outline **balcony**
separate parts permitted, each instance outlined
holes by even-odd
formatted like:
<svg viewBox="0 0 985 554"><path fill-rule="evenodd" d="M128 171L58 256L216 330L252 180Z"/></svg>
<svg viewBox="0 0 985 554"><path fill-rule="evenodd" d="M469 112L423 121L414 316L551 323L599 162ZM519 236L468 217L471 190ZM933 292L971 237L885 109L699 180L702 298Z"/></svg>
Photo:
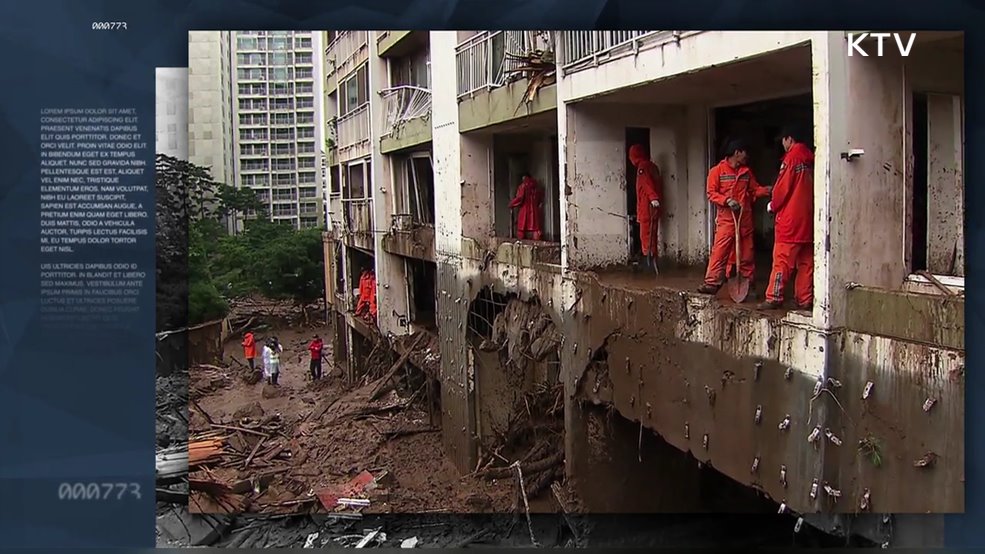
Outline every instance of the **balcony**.
<svg viewBox="0 0 985 554"><path fill-rule="evenodd" d="M369 155L370 129L369 104L367 103L338 119L338 143L340 160L345 161Z"/></svg>
<svg viewBox="0 0 985 554"><path fill-rule="evenodd" d="M429 33L426 31L408 31L387 30L383 31L379 31L376 36L378 55L385 58L388 57L392 58L405 56L420 48L426 47L429 41Z"/></svg>
<svg viewBox="0 0 985 554"><path fill-rule="evenodd" d="M368 58L369 31L343 31L331 42L326 50L328 64L326 73L333 75L336 82L357 68L364 61Z"/></svg>
<svg viewBox="0 0 985 554"><path fill-rule="evenodd" d="M555 69L553 53L553 35L541 31L484 31L470 37L456 48L457 80L461 133L556 109L557 103L554 82ZM533 79L537 80L532 93L529 89Z"/></svg>
<svg viewBox="0 0 985 554"><path fill-rule="evenodd" d="M374 232L372 206L372 198L364 198L360 199L343 199L344 213L344 225L346 237L349 241L350 245L367 250L374 250Z"/></svg>
<svg viewBox="0 0 985 554"><path fill-rule="evenodd" d="M431 141L430 115L431 111L431 92L423 87L409 86L398 86L381 91L384 108L384 120L381 132L381 149L384 154Z"/></svg>

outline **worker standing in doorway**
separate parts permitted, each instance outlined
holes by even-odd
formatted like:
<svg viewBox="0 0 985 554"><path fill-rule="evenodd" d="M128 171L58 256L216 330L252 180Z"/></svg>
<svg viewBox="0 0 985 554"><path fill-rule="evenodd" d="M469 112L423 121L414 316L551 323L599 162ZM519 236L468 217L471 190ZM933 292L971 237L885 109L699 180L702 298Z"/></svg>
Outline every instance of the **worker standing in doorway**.
<svg viewBox="0 0 985 554"><path fill-rule="evenodd" d="M649 264L651 259L656 263L658 245L656 239L658 235L660 214L660 208L662 204L663 183L659 168L650 158L645 148L639 144L635 144L630 147L628 155L631 162L636 169L637 218L640 228L640 239L644 263Z"/></svg>
<svg viewBox="0 0 985 554"><path fill-rule="evenodd" d="M753 283L755 269L753 235L754 227L752 208L755 199L768 197L771 190L759 184L748 165L748 148L740 141L729 141L726 150L726 157L710 170L707 180L707 194L709 201L717 207L716 223L712 248L704 282L697 292L705 294L714 294L718 292L726 279L726 266L730 257L735 254L736 220L739 226L739 248L741 259L736 269L738 273Z"/></svg>
<svg viewBox="0 0 985 554"><path fill-rule="evenodd" d="M528 173L524 173L516 195L509 205L511 209L519 209L517 224L517 237L521 239L542 240L541 216L542 216L544 193L538 182Z"/></svg>
<svg viewBox="0 0 985 554"><path fill-rule="evenodd" d="M785 153L767 210L775 215L775 236L772 269L764 301L759 307L763 309L774 309L782 306L785 287L791 273L795 271L794 289L795 301L800 309L810 310L813 305L813 178L814 154L804 142L801 130L791 127L783 130L780 137Z"/></svg>

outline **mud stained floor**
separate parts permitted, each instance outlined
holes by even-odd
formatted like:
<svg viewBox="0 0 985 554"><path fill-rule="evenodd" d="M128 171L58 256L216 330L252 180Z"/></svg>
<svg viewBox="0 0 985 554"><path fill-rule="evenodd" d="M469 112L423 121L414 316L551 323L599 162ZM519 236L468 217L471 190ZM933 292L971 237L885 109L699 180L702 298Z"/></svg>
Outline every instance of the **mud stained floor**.
<svg viewBox="0 0 985 554"><path fill-rule="evenodd" d="M237 339L224 349L228 367L191 368L190 396L212 420L212 424L193 406L189 408L191 443L202 437L218 437L223 441L222 452L189 474L191 479L206 483L204 489L222 489L220 494L192 492L188 509L196 513L328 513L321 498L326 491L341 491L338 496L370 499L370 506L358 508L363 513L499 513L512 511L517 498L516 483L511 479L492 480L459 475L442 448L440 427L432 426L423 395L414 396L414 391L388 390L371 401L376 382L345 387L340 371L333 367L330 351L323 365L323 380L313 383L309 376L307 344L314 332L328 338L329 329L276 330L257 335L258 345L269 336L277 336L284 348L278 386L261 381L251 385L245 377L249 372L233 359L244 360ZM376 478L375 488L362 492L344 488L364 471ZM250 433L224 427L246 428L253 421L261 433ZM260 434L268 435L258 446ZM555 509L547 502L546 512Z"/></svg>

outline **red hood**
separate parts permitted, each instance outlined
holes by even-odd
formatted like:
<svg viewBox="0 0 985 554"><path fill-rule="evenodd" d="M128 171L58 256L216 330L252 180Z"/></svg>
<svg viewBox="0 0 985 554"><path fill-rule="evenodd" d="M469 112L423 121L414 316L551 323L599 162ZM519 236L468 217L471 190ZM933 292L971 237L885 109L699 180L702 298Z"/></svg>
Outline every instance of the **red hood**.
<svg viewBox="0 0 985 554"><path fill-rule="evenodd" d="M243 341L244 345L252 345L254 342L254 335L251 333L246 333Z"/></svg>
<svg viewBox="0 0 985 554"><path fill-rule="evenodd" d="M646 151L642 145L636 144L630 147L629 152L629 158L631 162L635 165L639 165L643 161L648 160L648 156Z"/></svg>
<svg viewBox="0 0 985 554"><path fill-rule="evenodd" d="M808 148L806 144L797 142L793 145L789 151L787 155L796 156L802 158L812 163L814 162L814 153Z"/></svg>

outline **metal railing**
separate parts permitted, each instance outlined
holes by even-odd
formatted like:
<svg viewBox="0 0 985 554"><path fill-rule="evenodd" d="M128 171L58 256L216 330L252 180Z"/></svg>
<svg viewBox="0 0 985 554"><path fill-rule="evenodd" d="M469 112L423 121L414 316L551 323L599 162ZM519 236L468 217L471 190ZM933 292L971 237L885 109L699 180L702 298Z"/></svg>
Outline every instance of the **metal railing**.
<svg viewBox="0 0 985 554"><path fill-rule="evenodd" d="M570 73L627 55L633 55L643 48L680 40L686 32L680 31L649 31L558 31L559 51L558 61L565 73Z"/></svg>
<svg viewBox="0 0 985 554"><path fill-rule="evenodd" d="M357 55L364 48L368 48L370 31L341 31L326 49L328 58L331 62L329 71L339 71L341 76L349 72L345 68Z"/></svg>
<svg viewBox="0 0 985 554"><path fill-rule="evenodd" d="M363 198L361 199L343 199L345 228L349 233L358 234L367 234L372 235L374 229L373 225L372 198Z"/></svg>
<svg viewBox="0 0 985 554"><path fill-rule="evenodd" d="M338 148L343 149L357 145L370 139L370 129L369 102L349 113L339 118L337 123L338 141Z"/></svg>
<svg viewBox="0 0 985 554"><path fill-rule="evenodd" d="M384 120L381 136L391 136L405 123L413 119L428 117L431 112L431 94L429 90L422 87L403 85L380 91L384 106Z"/></svg>
<svg viewBox="0 0 985 554"><path fill-rule="evenodd" d="M459 98L505 84L513 74L512 70L518 68L521 62L509 58L506 54L523 55L536 50L553 50L551 35L536 31L484 31L474 35L456 47L456 55L458 94Z"/></svg>

